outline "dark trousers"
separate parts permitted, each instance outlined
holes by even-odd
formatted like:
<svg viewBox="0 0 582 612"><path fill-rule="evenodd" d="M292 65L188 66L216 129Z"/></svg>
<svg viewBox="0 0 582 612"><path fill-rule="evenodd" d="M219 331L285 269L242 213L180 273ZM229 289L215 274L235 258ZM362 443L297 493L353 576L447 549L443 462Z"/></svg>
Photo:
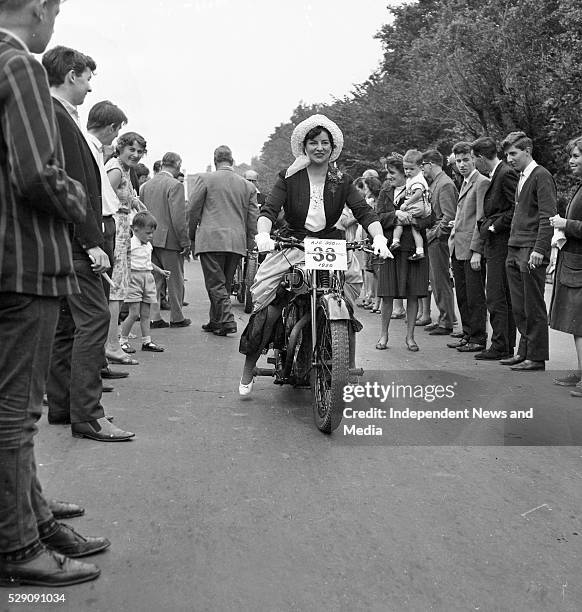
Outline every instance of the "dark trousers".
<svg viewBox="0 0 582 612"><path fill-rule="evenodd" d="M47 387L47 394L50 416L58 419L70 416L72 423L86 422L102 418L104 413L101 403L102 385L100 371L105 361L105 345L107 338L110 315L100 276L92 271L89 260L74 259L75 272L81 289L81 294L69 296L61 300L61 306L55 338Z"/></svg>
<svg viewBox="0 0 582 612"><path fill-rule="evenodd" d="M152 261L161 268L170 271L171 275L167 280L155 274L159 305L163 297L161 293L164 280L167 284L168 299L170 307L170 322L179 322L185 319L182 310L184 295L184 258L179 251L155 247L153 248Z"/></svg>
<svg viewBox="0 0 582 612"><path fill-rule="evenodd" d="M492 332L491 343L492 348L503 353L513 353L516 339L516 327L512 310L510 292L505 263L508 250L507 242L509 238L508 234L497 235L492 234L487 242L485 251L486 259L486 298Z"/></svg>
<svg viewBox="0 0 582 612"><path fill-rule="evenodd" d="M449 271L450 267L450 256L447 242L436 239L428 245L429 263L429 271L430 281L435 302L439 311L438 326L448 329L452 329L454 324L454 295Z"/></svg>
<svg viewBox="0 0 582 612"><path fill-rule="evenodd" d="M58 316L59 299L9 293L0 293L0 542L0 553L8 553L25 549L38 541L38 525L52 519L52 515L42 494L36 471L33 436L37 433L36 423L42 414L42 401L54 334Z"/></svg>
<svg viewBox="0 0 582 612"><path fill-rule="evenodd" d="M205 284L210 301L209 322L218 325L234 323L234 317L232 313L230 297L233 278L241 255L229 252L208 252L199 254L202 269L204 274Z"/></svg>
<svg viewBox="0 0 582 612"><path fill-rule="evenodd" d="M520 341L517 352L521 356L532 361L544 361L549 359L549 336L547 312L544 297L546 270L548 263L545 258L542 266L532 269L527 266L532 247L513 247L509 246L506 262L506 269L511 297L511 303L515 323L520 334Z"/></svg>
<svg viewBox="0 0 582 612"><path fill-rule="evenodd" d="M116 229L115 221L112 216L103 217L103 235L104 241L103 250L108 256L112 267L113 266L115 245ZM106 299L109 300L110 290L110 284L103 278L102 281L105 293ZM107 272L111 276L111 267Z"/></svg>
<svg viewBox="0 0 582 612"><path fill-rule="evenodd" d="M485 345L486 341L486 324L487 314L485 292L485 260L481 261L481 270L475 271L471 268L470 260L458 260L453 252L451 260L455 285L457 303L461 317L463 331L468 342Z"/></svg>

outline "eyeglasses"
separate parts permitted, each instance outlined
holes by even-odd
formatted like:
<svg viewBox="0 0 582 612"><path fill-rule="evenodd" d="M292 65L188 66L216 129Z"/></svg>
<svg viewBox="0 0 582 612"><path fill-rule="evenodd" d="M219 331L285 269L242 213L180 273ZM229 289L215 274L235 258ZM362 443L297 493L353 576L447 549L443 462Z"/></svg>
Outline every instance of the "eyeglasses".
<svg viewBox="0 0 582 612"><path fill-rule="evenodd" d="M257 179L246 179L250 182L251 182L255 183L258 182Z"/></svg>

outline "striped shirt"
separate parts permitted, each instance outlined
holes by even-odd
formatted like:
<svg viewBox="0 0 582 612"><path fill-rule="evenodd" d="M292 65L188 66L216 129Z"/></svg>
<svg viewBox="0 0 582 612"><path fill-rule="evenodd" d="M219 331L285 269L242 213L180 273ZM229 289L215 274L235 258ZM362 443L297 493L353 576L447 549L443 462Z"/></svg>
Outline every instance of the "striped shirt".
<svg viewBox="0 0 582 612"><path fill-rule="evenodd" d="M0 31L0 291L52 297L80 292L74 272L68 224L83 221L86 212L84 191L81 185L68 177L63 168L63 155L46 74L41 64L35 60L23 43L7 31Z"/></svg>

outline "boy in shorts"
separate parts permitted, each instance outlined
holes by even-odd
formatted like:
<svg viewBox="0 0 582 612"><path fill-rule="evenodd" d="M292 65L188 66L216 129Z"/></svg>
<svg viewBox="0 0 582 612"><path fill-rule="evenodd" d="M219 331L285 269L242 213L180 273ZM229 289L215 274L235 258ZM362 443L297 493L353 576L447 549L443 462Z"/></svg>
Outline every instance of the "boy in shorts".
<svg viewBox="0 0 582 612"><path fill-rule="evenodd" d="M407 178L406 183L405 201L400 207L400 211L407 212L408 220L398 220L393 233L393 240L389 250L394 251L400 248L400 240L404 225L410 225L415 245L415 253L408 258L411 262L425 258L422 235L416 226L416 218L425 218L431 216L431 207L428 197L428 185L422 173L422 152L415 150L408 150L404 156L403 160L404 172Z"/></svg>
<svg viewBox="0 0 582 612"><path fill-rule="evenodd" d="M125 301L129 306L129 314L122 324L120 341L123 346L129 343L129 334L133 325L139 318L142 337L142 351L157 352L163 352L164 348L152 342L150 334L150 305L157 302L156 286L153 271L167 278L170 276L170 271L164 270L153 264L151 257L153 248L151 244L157 224L155 217L148 211L142 211L137 213L133 219L132 226L133 235L131 239L131 268L128 294Z"/></svg>

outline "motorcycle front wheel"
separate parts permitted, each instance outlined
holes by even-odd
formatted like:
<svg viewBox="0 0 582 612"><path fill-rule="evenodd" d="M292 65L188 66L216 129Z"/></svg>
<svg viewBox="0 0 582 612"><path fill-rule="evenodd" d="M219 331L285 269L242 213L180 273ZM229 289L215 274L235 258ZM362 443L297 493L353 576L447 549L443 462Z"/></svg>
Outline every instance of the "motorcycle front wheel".
<svg viewBox="0 0 582 612"><path fill-rule="evenodd" d="M313 396L313 409L315 424L321 432L329 434L339 426L343 415L343 388L348 383L349 369L349 345L348 322L344 320L330 320L323 314L318 318L317 333L317 339L314 354L314 366L311 371L311 385Z"/></svg>

